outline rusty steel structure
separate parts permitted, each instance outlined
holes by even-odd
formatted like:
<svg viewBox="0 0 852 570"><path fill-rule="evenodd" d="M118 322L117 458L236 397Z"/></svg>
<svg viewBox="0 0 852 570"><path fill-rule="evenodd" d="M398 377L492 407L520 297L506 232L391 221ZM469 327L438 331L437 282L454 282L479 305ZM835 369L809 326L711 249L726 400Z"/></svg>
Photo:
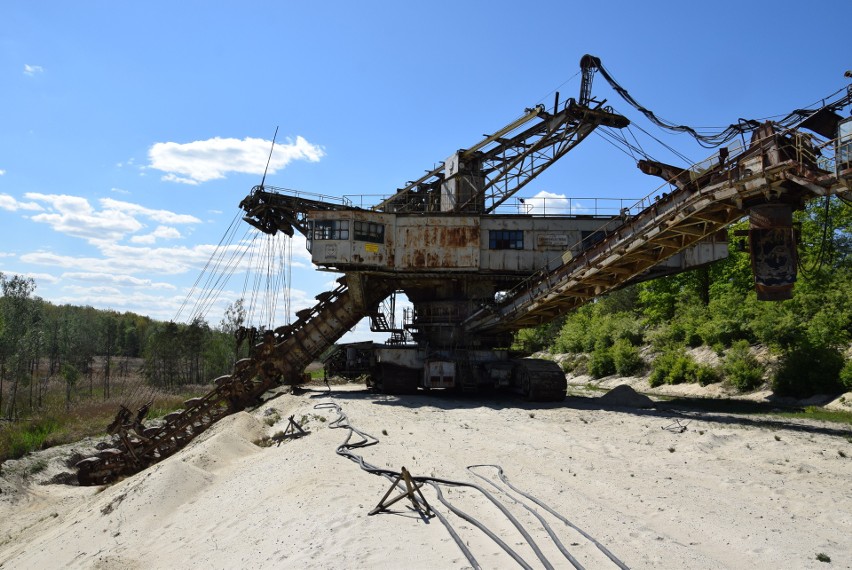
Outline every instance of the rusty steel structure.
<svg viewBox="0 0 852 570"><path fill-rule="evenodd" d="M444 388L473 393L493 389L508 389L536 401L557 401L565 397L566 378L557 364L512 352L513 331L543 323L596 297L627 284L708 264L727 256L726 226L748 215L752 223L749 231L757 295L766 300L789 298L796 277L795 238L791 215L811 198L846 193L852 188L852 123L835 112L852 104L852 91L815 112L796 111L797 124L771 123L745 125L752 139L743 149L724 148L708 163L686 169L648 160L639 161L643 172L666 180L668 192L604 212L545 210L539 200L511 200L518 191L598 128L622 129L630 122L591 96L591 80L597 70L625 96L597 59L587 55L581 62L583 77L579 99L560 102L558 93L550 109L539 104L508 125L449 158L372 207L258 185L240 202L245 221L267 235L303 233L314 264L320 269L344 274L333 290L318 295L316 306L296 312L296 322L260 334L249 358L237 362L233 374L218 379L216 388L204 397L186 401L186 409L167 416L160 427L144 427L144 408L135 416L124 407L111 428L119 444L77 464L80 484L98 484L138 471L175 452L221 417L255 404L272 387L302 383L304 369L366 316L373 330L393 333L392 343L360 345L330 361L345 368L351 354L374 388L389 393L410 393L419 389ZM403 327L392 326L379 309L383 301L402 290L414 306Z"/></svg>

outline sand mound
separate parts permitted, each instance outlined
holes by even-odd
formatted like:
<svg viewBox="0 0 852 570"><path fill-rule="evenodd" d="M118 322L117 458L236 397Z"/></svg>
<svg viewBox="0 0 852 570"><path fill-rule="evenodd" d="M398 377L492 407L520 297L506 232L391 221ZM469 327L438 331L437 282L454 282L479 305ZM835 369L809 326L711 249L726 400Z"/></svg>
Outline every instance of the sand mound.
<svg viewBox="0 0 852 570"><path fill-rule="evenodd" d="M253 443L266 435L266 427L260 420L245 412L240 412L222 420L216 424L189 445L182 455L182 459L203 470L213 472L228 466L237 461L247 456L259 453L260 449Z"/></svg>
<svg viewBox="0 0 852 570"><path fill-rule="evenodd" d="M644 408L649 408L654 406L654 402L648 397L642 394L637 393L633 388L628 385L619 385L608 392L599 398L600 402L609 406L621 407Z"/></svg>

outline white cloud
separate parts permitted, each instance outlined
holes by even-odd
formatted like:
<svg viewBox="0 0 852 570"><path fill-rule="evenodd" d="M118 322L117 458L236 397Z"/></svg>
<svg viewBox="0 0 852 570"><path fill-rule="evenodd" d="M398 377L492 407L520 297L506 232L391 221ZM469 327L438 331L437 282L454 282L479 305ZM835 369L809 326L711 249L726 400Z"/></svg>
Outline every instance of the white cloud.
<svg viewBox="0 0 852 570"><path fill-rule="evenodd" d="M93 244L118 241L129 233L135 233L145 226L133 217L117 210L96 211L85 198L65 195L50 195L35 193L26 193L27 198L45 203L50 211L30 217L33 221L45 223L51 226L57 232L85 239Z"/></svg>
<svg viewBox="0 0 852 570"><path fill-rule="evenodd" d="M119 188L115 188L115 187L110 189L110 191L116 193L126 195L130 194L130 192L126 190Z"/></svg>
<svg viewBox="0 0 852 570"><path fill-rule="evenodd" d="M150 168L165 172L161 180L196 185L206 181L223 178L231 172L262 175L266 167L271 141L249 137L242 139L216 137L216 138L182 144L173 142L155 143L149 150ZM289 140L282 144L276 144L269 163L269 174L274 173L285 167L294 160L319 161L325 154L322 147L310 143L298 135L295 141Z"/></svg>
<svg viewBox="0 0 852 570"><path fill-rule="evenodd" d="M28 264L61 275L58 292L49 296L51 302L92 305L96 307L131 311L160 319L191 318L185 314L178 314L190 289L180 289L186 275L193 277L206 267L205 277L232 274L230 283L235 287L242 287L245 282L261 282L251 276L247 278L245 272L251 270L263 276L265 267L254 267L271 251L292 251L293 283L305 288L312 278L302 270L297 273L296 268L309 266L309 254L305 249L305 238L299 235L291 239L280 235L271 237L252 229L241 242L225 247L203 244L194 246L144 247L137 243L121 243L102 241L95 243L98 252L87 256L74 256L43 250L18 255L17 264ZM214 300L206 298L203 303L213 325L217 324L228 302L235 300L242 294L227 289L216 295ZM312 294L292 286L290 323L293 311L316 304ZM52 204L60 204L67 209L75 210L78 216L91 215L92 211L87 202L65 197L54 197ZM285 323L284 300L279 300L278 309L272 319L273 324ZM188 307L198 306L198 297L205 293L194 287ZM170 236L173 228L161 225L153 234ZM257 314L257 325L270 317ZM207 267L215 252L215 267ZM227 287L227 280L217 283L216 287Z"/></svg>
<svg viewBox="0 0 852 570"><path fill-rule="evenodd" d="M117 288L100 285L101 286L85 287L72 285L64 287L63 290L70 292L74 295L74 299L77 299L73 304L80 304L79 298L89 295L96 299L100 300L106 297L119 297L123 296L121 290Z"/></svg>
<svg viewBox="0 0 852 570"><path fill-rule="evenodd" d="M169 283L161 282L155 282L149 279L142 279L128 275L123 275L103 273L81 272L67 272L62 275L62 279L67 279L98 283L103 285L107 284L124 287L176 290L175 286Z"/></svg>
<svg viewBox="0 0 852 570"><path fill-rule="evenodd" d="M128 214L146 217L161 223L178 224L194 224L201 223L201 220L192 215L178 214L165 210L156 210L147 208L140 205L108 198L104 198L100 200L101 205L107 210L124 212Z"/></svg>
<svg viewBox="0 0 852 570"><path fill-rule="evenodd" d="M127 166L133 166L135 162L135 159L131 157L130 159L129 159L125 162L120 162L116 163L116 167L118 168L122 168L126 165Z"/></svg>
<svg viewBox="0 0 852 570"><path fill-rule="evenodd" d="M31 216L32 220L50 225L55 231L84 239L95 245L119 242L127 235L141 231L146 226L136 217L148 218L160 223L181 224L201 224L201 220L191 215L179 214L165 210L153 210L137 204L106 198L99 200L102 208L99 212L85 198L66 195L27 193L24 197L44 204L48 208L47 212ZM166 230L158 228L154 233L153 239L180 237L180 232L173 228ZM0 196L0 207L5 207L2 194ZM40 205L34 204L39 210L45 210Z"/></svg>
<svg viewBox="0 0 852 570"><path fill-rule="evenodd" d="M44 68L42 66L25 64L23 74L31 77L44 72Z"/></svg>
<svg viewBox="0 0 852 570"><path fill-rule="evenodd" d="M107 254L103 257L76 257L41 251L21 255L20 260L25 263L83 271L87 270L107 274L157 274L164 275L185 273L193 267L201 268L210 255L206 245L191 249L183 248L138 248L122 246L110 246L105 248Z"/></svg>
<svg viewBox="0 0 852 570"><path fill-rule="evenodd" d="M199 183L198 181L191 178L177 176L173 174L168 174L161 177L161 181L180 183L190 185L198 185Z"/></svg>
<svg viewBox="0 0 852 570"><path fill-rule="evenodd" d="M133 243L144 244L154 244L159 239L177 239L182 237L181 233L176 228L165 226L159 226L152 232L145 235L139 235L131 237L130 241Z"/></svg>
<svg viewBox="0 0 852 570"><path fill-rule="evenodd" d="M220 247L210 244L202 244L191 247L182 246L170 247L143 247L103 241L96 244L103 257L78 257L58 254L47 251L38 251L20 255L21 262L89 273L132 275L176 275L204 269L215 252L218 260L228 265L227 271L244 272L252 269L251 263L265 258L264 247L268 245L265 240L259 239ZM292 268L310 267L310 254L305 248L305 237L297 235L292 237ZM270 239L291 239L280 236ZM279 246L272 246L274 251Z"/></svg>
<svg viewBox="0 0 852 570"><path fill-rule="evenodd" d="M2 169L0 169L0 176L2 176L6 174L6 170Z"/></svg>
<svg viewBox="0 0 852 570"><path fill-rule="evenodd" d="M11 211L24 210L40 211L44 209L38 204L34 202L20 202L10 195L4 194L0 194L0 209Z"/></svg>
<svg viewBox="0 0 852 570"><path fill-rule="evenodd" d="M31 278L39 285L44 283L53 284L58 282L59 278L51 274L45 273L39 273L27 272L22 274L24 277Z"/></svg>

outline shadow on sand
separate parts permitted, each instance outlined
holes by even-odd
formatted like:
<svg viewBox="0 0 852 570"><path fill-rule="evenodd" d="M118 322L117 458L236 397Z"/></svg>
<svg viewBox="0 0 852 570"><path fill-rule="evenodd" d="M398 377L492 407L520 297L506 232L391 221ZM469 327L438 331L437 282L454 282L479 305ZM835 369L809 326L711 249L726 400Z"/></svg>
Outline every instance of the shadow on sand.
<svg viewBox="0 0 852 570"><path fill-rule="evenodd" d="M344 387L308 386L300 391L310 399L322 399L371 401L375 405L416 409L429 407L438 410L450 410L488 408L496 410L503 409L514 409L533 412L543 410L601 410L671 421L686 419L724 424L811 433L847 438L852 437L852 426L815 420L797 420L774 415L780 412L790 412L803 411L802 407L780 406L775 403L703 398L678 398L654 402L652 406L645 408L613 405L596 396L583 396L569 395L563 402L529 402L516 395L498 392L483 394L462 394L445 390L421 391L415 394L405 395L382 394L365 387L353 389L353 383Z"/></svg>

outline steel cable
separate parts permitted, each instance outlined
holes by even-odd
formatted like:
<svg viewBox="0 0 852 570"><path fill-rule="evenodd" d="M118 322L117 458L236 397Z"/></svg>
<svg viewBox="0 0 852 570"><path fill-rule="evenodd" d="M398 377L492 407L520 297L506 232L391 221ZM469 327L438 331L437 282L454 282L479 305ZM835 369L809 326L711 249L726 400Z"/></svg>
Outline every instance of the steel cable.
<svg viewBox="0 0 852 570"><path fill-rule="evenodd" d="M713 134L699 132L696 128L677 124L659 117L654 113L636 101L625 88L621 86L598 60L597 69L615 92L649 120L660 128L674 132L686 133L690 135L702 146L706 148L713 148L725 143L739 135L753 131L760 126L760 122L756 120L739 119L738 123L715 129L705 128ZM816 109L796 109L777 122L785 128L792 128L822 109L834 111L844 107L852 101L852 90L841 88L825 98L811 105L821 105ZM835 100L830 100L846 90L846 95Z"/></svg>

